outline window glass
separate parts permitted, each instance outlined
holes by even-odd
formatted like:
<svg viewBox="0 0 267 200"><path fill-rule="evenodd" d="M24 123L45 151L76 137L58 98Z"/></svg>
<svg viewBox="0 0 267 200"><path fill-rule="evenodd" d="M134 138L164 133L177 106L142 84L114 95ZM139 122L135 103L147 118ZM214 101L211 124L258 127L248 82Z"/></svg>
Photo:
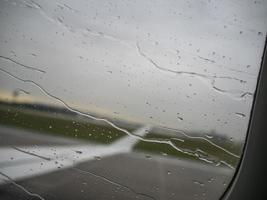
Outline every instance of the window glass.
<svg viewBox="0 0 267 200"><path fill-rule="evenodd" d="M219 199L233 177L243 151L267 30L267 1L235 0L169 1L159 0L155 1L129 0L78 1L64 0L49 1L35 0L1 0L0 5L0 199L7 199L119 199Z"/></svg>

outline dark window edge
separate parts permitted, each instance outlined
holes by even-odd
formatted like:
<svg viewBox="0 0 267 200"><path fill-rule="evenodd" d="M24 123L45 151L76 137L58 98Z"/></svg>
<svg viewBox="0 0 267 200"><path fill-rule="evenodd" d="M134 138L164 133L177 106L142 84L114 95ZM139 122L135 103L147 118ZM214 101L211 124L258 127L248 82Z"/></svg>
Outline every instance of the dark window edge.
<svg viewBox="0 0 267 200"><path fill-rule="evenodd" d="M267 181L266 177L267 167L266 162L267 164L267 48L266 50L267 42L267 36L265 39L265 44L262 59L256 90L254 95L254 99L253 104L251 111L251 116L248 128L244 150L241 160L234 176L227 189L222 196L221 200L262 200L267 199Z"/></svg>

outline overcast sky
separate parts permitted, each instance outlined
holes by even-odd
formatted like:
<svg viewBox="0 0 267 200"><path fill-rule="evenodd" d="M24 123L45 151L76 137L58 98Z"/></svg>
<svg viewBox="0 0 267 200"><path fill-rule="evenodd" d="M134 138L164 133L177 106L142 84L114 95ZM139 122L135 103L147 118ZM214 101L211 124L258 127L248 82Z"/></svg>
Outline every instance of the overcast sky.
<svg viewBox="0 0 267 200"><path fill-rule="evenodd" d="M0 67L7 72L23 79L32 80L53 95L73 106L91 112L144 123L150 123L188 131L201 131L207 133L212 130L242 140L245 136L262 55L267 27L267 1L232 0L184 1L142 1L87 1L83 0L75 1L66 0L58 1L32 1L22 0L20 1L0 1ZM17 80L0 70L0 89L2 98L19 88L31 93L21 95L25 98L57 103L58 101L46 95L35 85Z"/></svg>

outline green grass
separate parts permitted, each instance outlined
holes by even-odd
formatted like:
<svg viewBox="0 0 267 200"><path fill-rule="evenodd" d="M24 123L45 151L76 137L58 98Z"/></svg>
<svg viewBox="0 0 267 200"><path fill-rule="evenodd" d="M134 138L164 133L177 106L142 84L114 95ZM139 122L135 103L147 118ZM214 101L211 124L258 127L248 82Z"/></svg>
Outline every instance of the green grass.
<svg viewBox="0 0 267 200"><path fill-rule="evenodd" d="M24 105L16 104L0 103L0 124L10 126L31 130L47 134L66 136L66 137L82 139L97 143L108 144L126 135L126 134L108 125L93 123L86 119L77 117L76 115L64 114L55 111L47 111L30 108ZM171 141L174 145L180 149L193 153L197 150L200 150L206 153L197 152L201 157L211 159L215 161L223 161L235 167L238 163L239 159L231 155L219 148L202 139L195 139L183 138L184 142L178 140L173 136L168 136L168 132L153 132L153 130L145 136L145 138L152 139L163 139ZM188 159L197 161L201 161L196 156L183 153L178 151L169 145L167 144L146 142L144 141L138 141L134 147L134 151L140 151L153 154L163 155L163 154L181 159ZM222 142L221 146L225 149L235 154L240 155L242 145L232 143ZM134 128L126 128L131 132Z"/></svg>
<svg viewBox="0 0 267 200"><path fill-rule="evenodd" d="M60 116L56 113L43 113L43 115L41 111L28 110L23 108L24 107L4 106L0 105L0 124L5 125L32 130L38 131L42 133L48 134L61 135L68 137L83 139L98 143L102 143L106 144L111 143L125 135L126 134L112 127L108 126L91 123L79 120L74 116L72 118L68 117L57 117Z"/></svg>
<svg viewBox="0 0 267 200"><path fill-rule="evenodd" d="M180 141L176 139L172 136L168 136L163 134L154 133L150 133L146 135L146 138L151 139L163 139L171 141L178 148L192 153L199 149L204 152L196 152L202 157L216 162L223 161L233 166L237 166L239 159L217 147L202 139L187 139L183 137L184 141ZM189 155L178 151L169 145L160 143L153 143L141 141L134 146L134 150L146 152L154 154L164 154L166 155L180 158L200 161L197 156L193 155ZM239 153L230 151L230 145L227 147L229 148L223 147L227 150L233 153Z"/></svg>

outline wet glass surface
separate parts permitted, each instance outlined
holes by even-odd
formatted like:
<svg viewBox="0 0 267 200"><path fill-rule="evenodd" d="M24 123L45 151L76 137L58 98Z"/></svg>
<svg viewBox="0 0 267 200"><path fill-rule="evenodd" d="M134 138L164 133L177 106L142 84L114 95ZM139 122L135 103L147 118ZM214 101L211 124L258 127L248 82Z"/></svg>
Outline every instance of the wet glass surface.
<svg viewBox="0 0 267 200"><path fill-rule="evenodd" d="M232 178L241 156L246 135L267 29L267 1L221 1L217 0L197 1L80 1L61 0L53 1L29 0L1 0L0 5L0 199L152 199L156 200L179 199L219 199Z"/></svg>

